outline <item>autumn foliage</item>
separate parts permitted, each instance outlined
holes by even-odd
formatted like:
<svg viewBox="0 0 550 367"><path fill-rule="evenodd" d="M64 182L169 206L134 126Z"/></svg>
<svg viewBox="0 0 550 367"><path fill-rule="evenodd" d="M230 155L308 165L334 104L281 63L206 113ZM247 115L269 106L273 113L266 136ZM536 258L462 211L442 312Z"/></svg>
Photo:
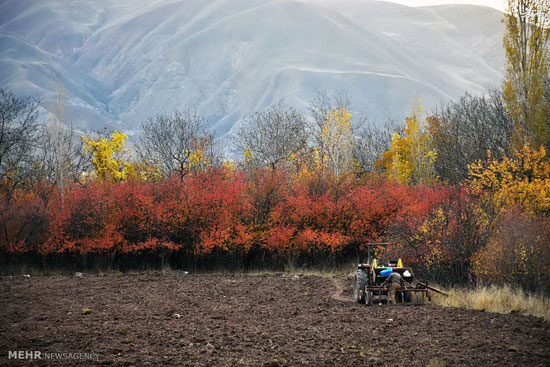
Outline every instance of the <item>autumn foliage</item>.
<svg viewBox="0 0 550 367"><path fill-rule="evenodd" d="M433 161L437 154L433 147L434 127L428 129L420 107L415 107L402 136L394 134L390 148L379 158L380 171L360 174L356 171L352 151L351 115L344 109L331 109L320 131L321 146L290 153L278 164L251 164L251 155L241 163L227 162L217 165L200 161L184 175L175 170L170 177L152 161L132 162L124 155L126 135L116 132L96 140L83 138L92 171L60 189L55 183L39 179L16 187L0 181L0 253L6 257L26 256L42 259L68 258L76 262L92 258L104 259L112 268L123 259L130 268L136 262L149 263L160 258L160 265L185 266L192 264L209 264L219 267L281 267L287 265L331 265L364 259L365 243L392 242L391 257L399 257L421 277L435 279L440 282L468 284L474 281L514 284L533 291L546 290L550 279L549 229L550 201L550 168L545 148L534 149L528 145L495 159L489 151L486 158L468 165L468 180L456 185L440 183L434 173Z"/></svg>
<svg viewBox="0 0 550 367"><path fill-rule="evenodd" d="M501 283L516 284L533 291L543 289L548 284L550 271L550 234L549 230L550 218L550 163L547 159L547 153L542 145L538 150L525 145L522 149L515 150L513 156L498 160L489 158L487 162L478 162L470 166L469 192L478 202L479 224L491 235L486 246L477 253L474 259L474 272L480 279L493 283Z"/></svg>
<svg viewBox="0 0 550 367"><path fill-rule="evenodd" d="M128 254L156 254L177 252L199 257L219 253L240 257L248 256L251 251L262 256L280 256L286 260L313 256L324 260L348 254L356 256L364 243L371 241L386 241L402 239L414 244L415 248L426 247L414 235L420 227L430 225L443 206L451 199L449 189L409 187L381 178L360 183L351 178L337 182L314 182L322 178L299 180L285 174L264 170L249 174L224 168L213 168L188 175L183 181L175 177L158 182L134 180L112 183L97 180L74 185L65 192L62 204L60 196L55 190L47 204L32 195L20 198L17 206L4 207L1 214L13 218L6 222L8 236L1 236L2 253L71 254L99 254L113 256ZM32 220L41 222L42 231L25 231ZM440 240L430 233L424 233L424 238L440 244ZM411 262L418 254L419 250L410 254ZM444 254L446 250L443 243L438 250ZM43 207L38 214L35 210L37 205Z"/></svg>

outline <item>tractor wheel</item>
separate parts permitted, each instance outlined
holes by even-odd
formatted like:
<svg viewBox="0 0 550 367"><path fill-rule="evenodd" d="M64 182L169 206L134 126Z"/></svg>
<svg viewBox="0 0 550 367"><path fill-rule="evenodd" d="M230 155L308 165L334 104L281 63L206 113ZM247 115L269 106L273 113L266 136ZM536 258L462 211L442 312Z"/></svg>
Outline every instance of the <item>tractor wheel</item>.
<svg viewBox="0 0 550 367"><path fill-rule="evenodd" d="M365 289L365 299L366 303L368 306L372 306L373 304L373 292L371 291L366 291Z"/></svg>
<svg viewBox="0 0 550 367"><path fill-rule="evenodd" d="M360 304L364 304L365 302L365 293L363 292L365 284L367 283L367 274L364 270L358 269L355 274L354 285L354 291L353 293L355 302L359 303Z"/></svg>

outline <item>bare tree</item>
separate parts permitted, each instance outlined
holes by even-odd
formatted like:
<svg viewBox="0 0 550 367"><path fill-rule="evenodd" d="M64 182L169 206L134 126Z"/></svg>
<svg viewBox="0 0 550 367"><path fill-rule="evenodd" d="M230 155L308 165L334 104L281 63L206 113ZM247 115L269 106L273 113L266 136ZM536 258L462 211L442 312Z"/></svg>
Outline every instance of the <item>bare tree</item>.
<svg viewBox="0 0 550 367"><path fill-rule="evenodd" d="M253 117L247 120L233 137L233 142L236 150L246 155L248 160L257 165L268 165L273 171L281 164L289 159L293 155L297 155L306 151L308 135L306 129L306 122L303 116L292 107L288 106L283 100L280 100L264 111L256 113Z"/></svg>
<svg viewBox="0 0 550 367"><path fill-rule="evenodd" d="M38 148L35 154L35 160L38 164L33 165L33 184L39 184L43 182L49 183L51 187L57 187L63 197L67 184L72 183L80 182L82 177L82 173L89 170L90 163L82 146L81 140L72 125L68 126L64 125L56 126L48 125L41 128L41 134ZM44 199L48 199L48 192L39 193ZM47 189L47 186L40 189Z"/></svg>
<svg viewBox="0 0 550 367"><path fill-rule="evenodd" d="M140 159L150 164L157 165L166 176L177 172L181 179L194 168L215 163L217 156L214 145L214 136L206 131L206 120L202 117L191 111L180 112L176 111L173 115L162 114L150 119L142 125L143 132L136 145L136 149Z"/></svg>
<svg viewBox="0 0 550 367"><path fill-rule="evenodd" d="M9 91L0 88L0 181L2 185L3 194L9 199L15 190L26 182L28 182L29 175L32 168L33 158L33 154L38 144L39 139L37 117L38 119L38 109L41 103L38 99L29 97L19 98Z"/></svg>
<svg viewBox="0 0 550 367"><path fill-rule="evenodd" d="M353 150L353 155L359 175L375 172L377 171L376 162L380 160L383 153L391 149L392 137L395 133L402 135L404 127L402 123L389 119L382 126L368 125L359 130L355 136Z"/></svg>
<svg viewBox="0 0 550 367"><path fill-rule="evenodd" d="M50 110L50 115L51 123L47 132L47 139L48 145L52 148L47 150L52 152L53 164L55 175L55 180L60 190L61 194L63 193L65 185L64 181L65 177L65 171L70 162L68 155L68 146L70 143L70 138L64 133L65 127L65 117L66 113L63 87L60 83L55 85L56 94L56 98Z"/></svg>
<svg viewBox="0 0 550 367"><path fill-rule="evenodd" d="M58 187L59 191L63 196L67 182L78 182L85 167L87 162L81 142L72 125L68 126L66 120L65 97L63 87L60 83L55 85L56 97L50 109L50 124L43 129L36 159L40 164L36 166L39 171L34 175Z"/></svg>
<svg viewBox="0 0 550 367"><path fill-rule="evenodd" d="M511 117L507 113L500 90L490 90L488 96L476 96L466 93L458 101L449 103L436 112L433 117L428 118L429 127L432 134L434 147L437 153L435 164L436 172L440 179L452 183L460 182L467 178L468 172L468 165L478 160L487 159L489 149L493 157L497 157L508 154L511 146L514 123Z"/></svg>

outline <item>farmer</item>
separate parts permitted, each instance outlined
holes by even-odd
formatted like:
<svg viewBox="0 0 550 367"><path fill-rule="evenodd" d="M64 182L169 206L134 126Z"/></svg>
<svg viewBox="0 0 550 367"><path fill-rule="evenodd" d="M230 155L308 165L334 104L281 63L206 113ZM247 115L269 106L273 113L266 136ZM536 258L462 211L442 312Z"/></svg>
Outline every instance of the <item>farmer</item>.
<svg viewBox="0 0 550 367"><path fill-rule="evenodd" d="M387 276L388 276L388 280L387 278L382 285L383 287L386 283L390 283L389 291L392 303L395 305L397 303L396 298L396 290L397 290L401 288L401 281L402 277L399 273L393 272L391 268L386 269L386 270L381 272L382 275Z"/></svg>

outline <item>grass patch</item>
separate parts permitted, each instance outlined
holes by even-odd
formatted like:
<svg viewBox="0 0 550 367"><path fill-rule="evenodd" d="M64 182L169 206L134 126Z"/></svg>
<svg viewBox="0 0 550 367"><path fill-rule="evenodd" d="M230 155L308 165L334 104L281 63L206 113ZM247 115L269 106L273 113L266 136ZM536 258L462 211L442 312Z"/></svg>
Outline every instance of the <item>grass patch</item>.
<svg viewBox="0 0 550 367"><path fill-rule="evenodd" d="M501 287L493 286L487 287L483 286L472 290L466 289L448 289L449 297L444 296L432 293L432 303L439 306L471 309L504 314L515 312L525 315L529 315L542 318L546 321L550 321L550 300L539 295L530 295L520 290L505 286Z"/></svg>

